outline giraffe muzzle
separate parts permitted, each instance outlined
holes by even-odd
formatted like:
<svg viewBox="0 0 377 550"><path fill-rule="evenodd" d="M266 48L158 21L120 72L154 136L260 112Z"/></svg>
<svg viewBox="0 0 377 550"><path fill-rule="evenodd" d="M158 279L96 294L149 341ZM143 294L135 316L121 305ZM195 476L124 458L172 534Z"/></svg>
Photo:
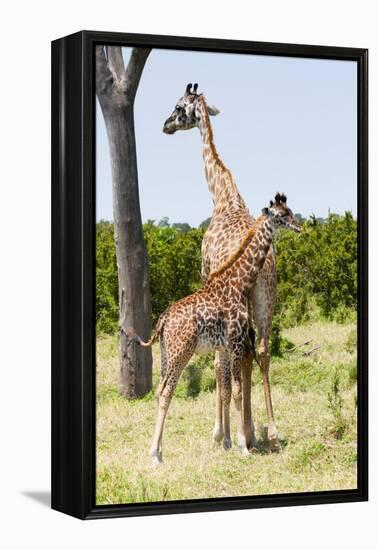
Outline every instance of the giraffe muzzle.
<svg viewBox="0 0 377 550"><path fill-rule="evenodd" d="M293 222L290 224L293 231L297 233L301 233L302 229L302 228L297 222Z"/></svg>
<svg viewBox="0 0 377 550"><path fill-rule="evenodd" d="M170 135L175 133L176 131L176 129L173 122L169 118L164 124L163 129L163 133L168 134Z"/></svg>

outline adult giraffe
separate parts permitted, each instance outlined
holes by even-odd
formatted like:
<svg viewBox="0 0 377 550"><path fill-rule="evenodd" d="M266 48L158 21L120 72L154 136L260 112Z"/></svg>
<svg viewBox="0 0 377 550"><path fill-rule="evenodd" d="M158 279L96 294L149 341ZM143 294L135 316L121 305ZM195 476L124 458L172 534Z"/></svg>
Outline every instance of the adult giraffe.
<svg viewBox="0 0 377 550"><path fill-rule="evenodd" d="M185 93L178 101L173 112L165 122L163 130L167 134L173 134L179 130L188 130L198 126L201 135L206 179L214 205L211 222L204 236L202 246L202 277L205 282L211 272L218 270L236 252L243 240L255 223L255 219L250 214L229 170L224 164L218 154L214 142L212 128L209 117L217 115L220 111L215 107L208 105L203 94L197 94L198 85L187 84ZM269 340L276 299L276 264L273 246L271 246L265 262L255 285L250 292L249 313L257 328L259 358L262 376L268 419L268 438L271 451L280 448L274 419L269 380ZM231 392L230 384L221 384L221 372L229 372L230 368L227 354L223 352L216 352L215 364L216 380L216 416L213 437L216 442L223 440L224 449L231 448L229 416L229 407ZM248 358L242 363L243 413L246 442L249 449L255 445L255 435L251 412L251 364Z"/></svg>

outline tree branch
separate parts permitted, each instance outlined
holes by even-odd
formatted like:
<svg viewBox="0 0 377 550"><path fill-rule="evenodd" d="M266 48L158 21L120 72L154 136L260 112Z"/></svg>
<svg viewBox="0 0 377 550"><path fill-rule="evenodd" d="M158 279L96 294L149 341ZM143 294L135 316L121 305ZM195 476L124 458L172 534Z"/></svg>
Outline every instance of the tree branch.
<svg viewBox="0 0 377 550"><path fill-rule="evenodd" d="M319 349L320 349L321 345L318 345L316 346L311 349L307 351L302 353L302 356L308 356L313 352Z"/></svg>
<svg viewBox="0 0 377 550"><path fill-rule="evenodd" d="M107 88L113 83L113 76L109 68L106 58L103 46L96 46L96 52L95 50L96 58L96 90L98 94L104 93Z"/></svg>
<svg viewBox="0 0 377 550"><path fill-rule="evenodd" d="M284 353L290 353L299 348L310 343L313 340L309 339L311 340L308 340L291 348L285 350Z"/></svg>
<svg viewBox="0 0 377 550"><path fill-rule="evenodd" d="M122 48L119 46L108 46L107 49L108 61L108 65L110 70L113 74L114 77L122 88L124 89L125 85L126 74L122 52Z"/></svg>
<svg viewBox="0 0 377 550"><path fill-rule="evenodd" d="M132 50L130 59L126 69L125 78L125 88L124 90L126 94L131 101L133 100L136 94L142 72L146 61L151 51L151 48L133 48Z"/></svg>

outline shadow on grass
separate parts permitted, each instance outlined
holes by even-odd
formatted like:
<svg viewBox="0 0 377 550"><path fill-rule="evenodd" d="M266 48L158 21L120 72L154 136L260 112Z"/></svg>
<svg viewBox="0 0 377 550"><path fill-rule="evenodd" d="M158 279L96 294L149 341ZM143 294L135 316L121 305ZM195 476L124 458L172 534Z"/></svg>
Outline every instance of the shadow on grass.
<svg viewBox="0 0 377 550"><path fill-rule="evenodd" d="M287 446L288 442L286 439L280 439L279 437L280 448L276 450L272 451L270 450L270 446L268 438L268 427L264 425L258 425L258 431L260 436L257 440L257 445L256 452L259 454L271 454L272 452L276 453L280 452Z"/></svg>

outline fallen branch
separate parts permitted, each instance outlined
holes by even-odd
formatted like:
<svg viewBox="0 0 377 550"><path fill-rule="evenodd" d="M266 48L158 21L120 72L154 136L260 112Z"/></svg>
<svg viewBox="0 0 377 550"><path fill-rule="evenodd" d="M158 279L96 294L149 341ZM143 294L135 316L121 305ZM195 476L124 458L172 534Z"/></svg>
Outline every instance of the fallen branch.
<svg viewBox="0 0 377 550"><path fill-rule="evenodd" d="M309 344L312 340L309 340L286 350L285 349L285 353L289 353L292 352L297 349L305 345Z"/></svg>
<svg viewBox="0 0 377 550"><path fill-rule="evenodd" d="M313 352L316 350L317 350L322 346L318 345L316 346L310 350L307 351L302 353L302 356L308 356Z"/></svg>

